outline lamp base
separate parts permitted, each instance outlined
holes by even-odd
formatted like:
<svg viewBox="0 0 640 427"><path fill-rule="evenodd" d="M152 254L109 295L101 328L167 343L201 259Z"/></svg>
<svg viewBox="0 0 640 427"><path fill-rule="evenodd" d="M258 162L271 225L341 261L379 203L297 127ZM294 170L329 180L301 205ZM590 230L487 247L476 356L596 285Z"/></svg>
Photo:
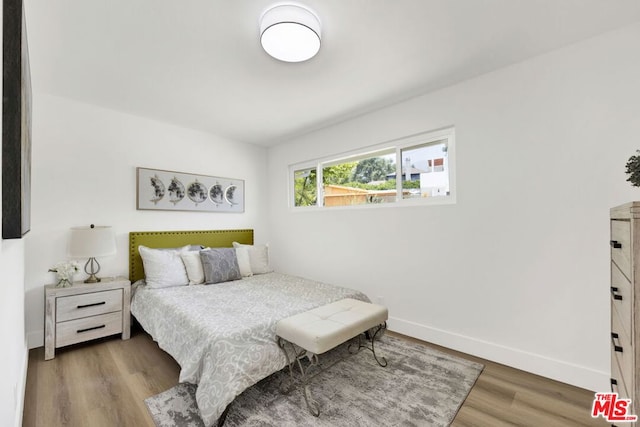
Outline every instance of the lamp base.
<svg viewBox="0 0 640 427"><path fill-rule="evenodd" d="M97 283L102 280L95 275L100 271L100 265L94 257L90 257L85 265L84 270L90 276L83 283Z"/></svg>
<svg viewBox="0 0 640 427"><path fill-rule="evenodd" d="M84 279L84 283L96 283L101 282L101 279L96 276L94 275L96 274L91 274L85 281Z"/></svg>

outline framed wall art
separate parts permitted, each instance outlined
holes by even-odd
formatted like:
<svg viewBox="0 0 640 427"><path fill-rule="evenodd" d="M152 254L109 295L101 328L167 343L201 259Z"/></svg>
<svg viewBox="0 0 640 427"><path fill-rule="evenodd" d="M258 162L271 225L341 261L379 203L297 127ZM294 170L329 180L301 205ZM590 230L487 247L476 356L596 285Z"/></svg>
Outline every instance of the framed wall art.
<svg viewBox="0 0 640 427"><path fill-rule="evenodd" d="M145 168L139 167L137 171L137 210L165 210L244 213L244 180L219 177Z"/></svg>
<svg viewBox="0 0 640 427"><path fill-rule="evenodd" d="M30 230L31 156L31 119L32 103L28 46L23 4L23 0L3 0L3 88L2 111L2 239L20 238Z"/></svg>

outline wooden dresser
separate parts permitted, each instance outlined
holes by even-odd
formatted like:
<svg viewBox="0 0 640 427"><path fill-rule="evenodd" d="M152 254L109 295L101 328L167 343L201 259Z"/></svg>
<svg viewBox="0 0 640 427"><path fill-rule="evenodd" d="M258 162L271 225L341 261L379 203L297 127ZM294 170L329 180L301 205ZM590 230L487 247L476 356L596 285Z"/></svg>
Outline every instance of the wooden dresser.
<svg viewBox="0 0 640 427"><path fill-rule="evenodd" d="M54 358L56 348L78 343L115 334L121 334L123 340L130 339L130 281L125 278L104 279L98 283L90 283L76 282L70 287L59 288L54 285L45 286L45 361Z"/></svg>
<svg viewBox="0 0 640 427"><path fill-rule="evenodd" d="M640 314L636 316L640 294L640 202L632 202L610 209L611 294L611 383L612 391L617 392L620 397L631 399L633 404L631 414L637 414L640 408L640 347L637 343L640 338ZM624 425L636 425L628 423Z"/></svg>

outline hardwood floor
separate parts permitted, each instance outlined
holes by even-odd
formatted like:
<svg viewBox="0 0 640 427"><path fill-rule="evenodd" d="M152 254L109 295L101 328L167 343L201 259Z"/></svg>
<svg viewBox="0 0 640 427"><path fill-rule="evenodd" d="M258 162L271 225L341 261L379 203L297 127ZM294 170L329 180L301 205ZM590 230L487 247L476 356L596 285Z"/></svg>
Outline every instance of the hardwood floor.
<svg viewBox="0 0 640 427"><path fill-rule="evenodd" d="M155 427L142 400L170 388L178 383L179 368L176 362L167 354L143 331L134 329L130 340L125 341L115 338L100 340L59 349L54 360L44 361L44 347L30 350L23 422L24 427L54 427L58 426L99 427ZM594 393L434 345L436 349L485 364L485 368L453 422L452 426L607 426L603 419L593 419L589 416Z"/></svg>
<svg viewBox="0 0 640 427"><path fill-rule="evenodd" d="M590 391L552 380L499 364L405 336L394 334L416 342L420 342L447 353L484 364L484 369L452 423L452 427L481 426L530 426L545 427L550 426L566 427L573 426L610 426L603 418L594 419L590 416L594 393Z"/></svg>

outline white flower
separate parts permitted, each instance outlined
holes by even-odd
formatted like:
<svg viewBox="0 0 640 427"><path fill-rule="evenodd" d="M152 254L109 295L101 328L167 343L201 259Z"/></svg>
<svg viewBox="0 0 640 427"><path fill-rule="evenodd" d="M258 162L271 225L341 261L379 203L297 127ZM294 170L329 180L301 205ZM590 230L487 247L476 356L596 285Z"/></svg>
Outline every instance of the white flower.
<svg viewBox="0 0 640 427"><path fill-rule="evenodd" d="M58 278L62 280L70 280L79 270L79 264L75 261L68 262L60 262L56 264L47 271L51 272L55 272Z"/></svg>

